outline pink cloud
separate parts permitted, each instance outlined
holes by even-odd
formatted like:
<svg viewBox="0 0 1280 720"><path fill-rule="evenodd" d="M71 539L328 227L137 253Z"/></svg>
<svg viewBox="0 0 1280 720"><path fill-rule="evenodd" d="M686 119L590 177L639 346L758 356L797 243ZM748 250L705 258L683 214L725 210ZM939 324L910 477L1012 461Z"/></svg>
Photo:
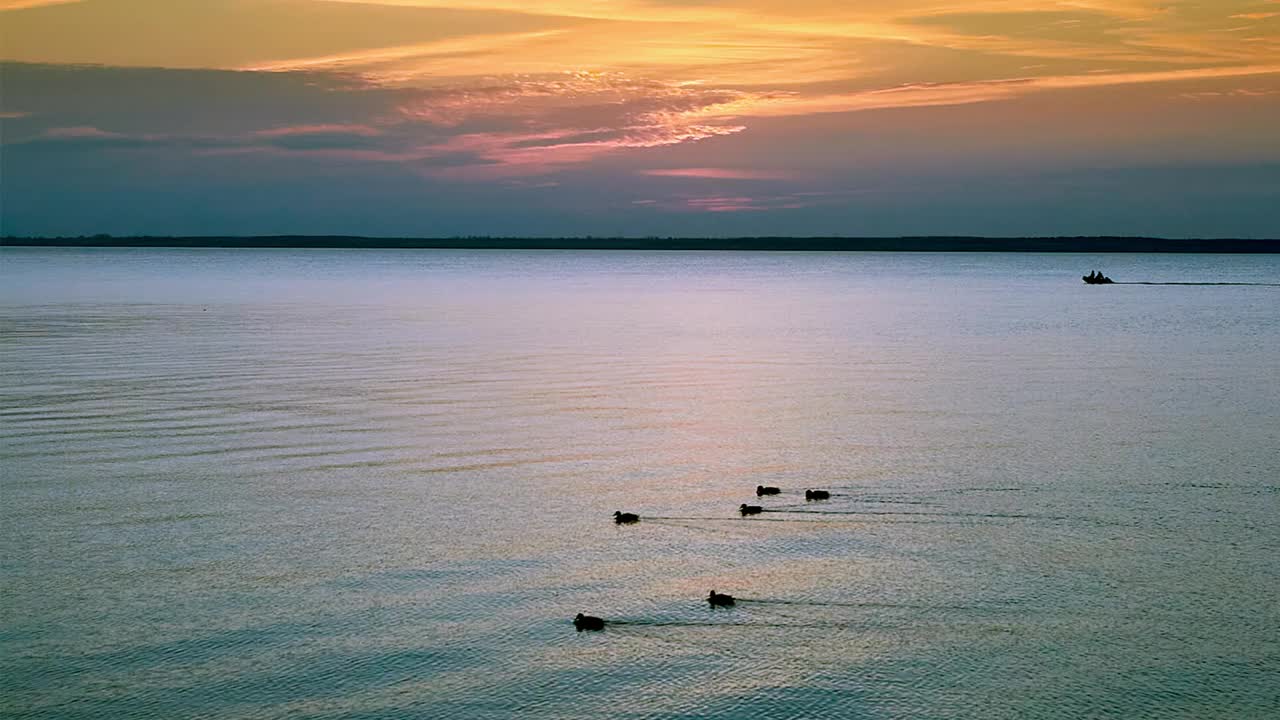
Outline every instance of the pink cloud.
<svg viewBox="0 0 1280 720"><path fill-rule="evenodd" d="M76 139L91 138L95 139L116 138L126 137L118 133L107 132L95 127L87 126L75 126L73 127L64 127L50 128L44 132L44 136L48 138L67 139Z"/></svg>
<svg viewBox="0 0 1280 720"><path fill-rule="evenodd" d="M805 197L803 193L788 193L779 195L711 195L687 196L657 203L658 206L670 211L723 213L780 210L804 208L822 204L822 200Z"/></svg>
<svg viewBox="0 0 1280 720"><path fill-rule="evenodd" d="M579 130L569 129L550 129L539 132L503 131L457 135L439 144L422 148L423 155L465 152L474 154L488 163L450 168L441 172L448 175L478 179L510 175L524 175L551 172L567 165L586 163L603 154L630 149L650 148L696 141L739 132L745 127L683 124L676 122L665 124L641 118L637 124Z"/></svg>
<svg viewBox="0 0 1280 720"><path fill-rule="evenodd" d="M687 208L696 211L719 213L726 212L759 211L767 209L765 205L758 204L754 198L742 196L711 196L709 197L690 198L684 201Z"/></svg>
<svg viewBox="0 0 1280 720"><path fill-rule="evenodd" d="M693 178L731 180L781 180L794 178L793 174L780 172L725 168L673 168L669 169L658 169L642 170L639 174L662 177Z"/></svg>
<svg viewBox="0 0 1280 720"><path fill-rule="evenodd" d="M471 152L488 162L480 166L447 168L445 174L479 179L507 175L548 173L566 165L586 163L609 152L683 144L741 132L746 127L713 110L741 102L749 93L643 80L616 73L575 72L487 79L483 85L431 89L399 107L404 121L434 128L437 136L453 134L422 148L424 152ZM485 128L467 133L469 127Z"/></svg>
<svg viewBox="0 0 1280 720"><path fill-rule="evenodd" d="M349 135L372 137L380 135L380 131L372 127L365 125L322 124L279 127L258 131L254 134L259 137L269 138L305 135L314 135L336 133L343 133Z"/></svg>

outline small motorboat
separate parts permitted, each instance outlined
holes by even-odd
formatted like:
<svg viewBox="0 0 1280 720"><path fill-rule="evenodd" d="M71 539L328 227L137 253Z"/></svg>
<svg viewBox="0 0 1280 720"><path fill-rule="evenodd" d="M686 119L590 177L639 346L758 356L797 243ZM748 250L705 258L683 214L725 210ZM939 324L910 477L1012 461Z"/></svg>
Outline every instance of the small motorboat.
<svg viewBox="0 0 1280 720"><path fill-rule="evenodd" d="M759 514L763 512L763 507L744 504L741 504L739 510L742 516Z"/></svg>
<svg viewBox="0 0 1280 720"><path fill-rule="evenodd" d="M758 497L768 495L775 495L780 494L781 491L779 487L758 485L756 489L756 493Z"/></svg>
<svg viewBox="0 0 1280 720"><path fill-rule="evenodd" d="M1098 271L1093 271L1088 275L1082 276L1082 280L1087 284L1112 284L1113 280Z"/></svg>
<svg viewBox="0 0 1280 720"><path fill-rule="evenodd" d="M639 522L640 519L638 515L633 513L624 513L620 511L615 511L614 516L615 523L620 524L631 524Z"/></svg>
<svg viewBox="0 0 1280 720"><path fill-rule="evenodd" d="M830 499L830 492L825 490L817 490L807 489L805 492L805 501L826 500Z"/></svg>

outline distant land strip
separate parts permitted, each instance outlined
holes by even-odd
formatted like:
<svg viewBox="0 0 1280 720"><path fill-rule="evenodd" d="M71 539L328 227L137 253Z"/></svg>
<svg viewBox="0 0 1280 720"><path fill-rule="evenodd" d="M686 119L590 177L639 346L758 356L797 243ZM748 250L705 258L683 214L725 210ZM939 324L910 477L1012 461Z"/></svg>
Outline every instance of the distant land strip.
<svg viewBox="0 0 1280 720"><path fill-rule="evenodd" d="M73 237L0 237L0 246L25 247L213 248L426 249L577 250L784 251L995 252L1111 253L1280 253L1280 239L1190 239L1135 237L956 237L934 236L906 237L749 237L727 238L662 237L601 237L529 238L507 237L394 238L377 237L284 235L276 236L124 236L97 235Z"/></svg>

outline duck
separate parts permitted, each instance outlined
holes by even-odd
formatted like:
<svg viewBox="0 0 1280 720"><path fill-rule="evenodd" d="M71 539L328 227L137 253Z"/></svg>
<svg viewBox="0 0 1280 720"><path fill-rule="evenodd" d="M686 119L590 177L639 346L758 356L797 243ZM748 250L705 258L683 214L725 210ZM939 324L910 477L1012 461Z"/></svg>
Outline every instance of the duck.
<svg viewBox="0 0 1280 720"><path fill-rule="evenodd" d="M615 511L614 518L616 524L628 524L637 523L640 519L638 515L633 513L624 513L620 511Z"/></svg>
<svg viewBox="0 0 1280 720"><path fill-rule="evenodd" d="M805 492L805 498L807 501L818 500L826 500L830 498L830 492L825 490L807 490Z"/></svg>
<svg viewBox="0 0 1280 720"><path fill-rule="evenodd" d="M757 485L756 492L758 497L766 495L776 495L781 493L780 488L773 486L767 486Z"/></svg>
<svg viewBox="0 0 1280 720"><path fill-rule="evenodd" d="M735 606L735 600L731 595L718 593L713 589L709 592L708 600L709 604L714 607L718 606L723 607Z"/></svg>
<svg viewBox="0 0 1280 720"><path fill-rule="evenodd" d="M573 621L575 628L578 632L587 631L600 631L604 629L605 622L602 618L584 615L583 613L578 613Z"/></svg>
<svg viewBox="0 0 1280 720"><path fill-rule="evenodd" d="M742 516L758 514L763 512L763 507L759 506L754 506L745 504L741 504L739 509Z"/></svg>

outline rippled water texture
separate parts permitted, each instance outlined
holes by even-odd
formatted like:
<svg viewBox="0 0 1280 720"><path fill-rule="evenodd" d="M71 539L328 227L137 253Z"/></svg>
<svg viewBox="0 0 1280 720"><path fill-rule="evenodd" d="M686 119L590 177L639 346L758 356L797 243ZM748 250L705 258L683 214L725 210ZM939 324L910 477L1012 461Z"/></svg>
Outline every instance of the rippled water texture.
<svg viewBox="0 0 1280 720"><path fill-rule="evenodd" d="M1280 259L1273 257L221 250L8 250L0 251L0 467L3 471L3 615L0 633L0 715L47 718L1274 718L1280 715L1280 288L1260 286L1084 286L1079 276L1095 267L1122 281L1280 282ZM604 632L574 632L577 611L606 618ZM703 599L711 588L739 597L735 608L712 610ZM613 510L640 513L638 525L615 526ZM805 488L830 489L831 500L805 503ZM783 494L756 500L756 484L780 485ZM758 517L736 513L744 501L766 507Z"/></svg>

